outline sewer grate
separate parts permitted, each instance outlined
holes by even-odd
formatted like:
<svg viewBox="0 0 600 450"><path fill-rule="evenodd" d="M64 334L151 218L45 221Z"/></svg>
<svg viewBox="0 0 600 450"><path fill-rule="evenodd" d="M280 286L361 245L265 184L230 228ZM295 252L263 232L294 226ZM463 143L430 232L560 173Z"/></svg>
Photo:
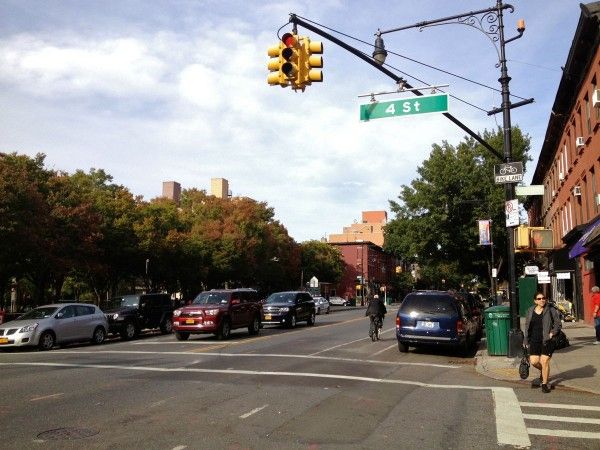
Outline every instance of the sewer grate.
<svg viewBox="0 0 600 450"><path fill-rule="evenodd" d="M37 436L39 439L50 440L72 440L85 438L93 436L99 433L99 431L83 428L75 428L67 427L65 428L61 428L49 430L43 432L38 434Z"/></svg>

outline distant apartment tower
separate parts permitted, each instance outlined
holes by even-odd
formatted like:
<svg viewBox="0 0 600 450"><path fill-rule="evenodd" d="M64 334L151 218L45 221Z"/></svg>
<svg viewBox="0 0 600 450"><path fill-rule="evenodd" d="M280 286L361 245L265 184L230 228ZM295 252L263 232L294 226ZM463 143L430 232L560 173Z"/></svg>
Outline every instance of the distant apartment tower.
<svg viewBox="0 0 600 450"><path fill-rule="evenodd" d="M179 205L180 201L181 193L181 186L179 182L173 181L167 181L163 182L163 186L162 197L175 201L175 203Z"/></svg>
<svg viewBox="0 0 600 450"><path fill-rule="evenodd" d="M229 189L228 180L221 178L211 178L211 195L212 195L218 198L229 198Z"/></svg>
<svg viewBox="0 0 600 450"><path fill-rule="evenodd" d="M347 227L343 227L343 232L339 234L329 234L329 243L338 243L364 241L373 243L380 247L383 247L384 241L384 235L383 228L387 222L387 211L362 211L362 223L355 223Z"/></svg>

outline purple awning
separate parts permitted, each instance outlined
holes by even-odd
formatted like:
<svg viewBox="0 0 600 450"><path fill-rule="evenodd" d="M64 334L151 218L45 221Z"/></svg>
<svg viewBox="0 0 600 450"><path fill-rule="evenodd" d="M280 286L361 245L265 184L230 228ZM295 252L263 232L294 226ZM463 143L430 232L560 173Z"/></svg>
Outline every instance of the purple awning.
<svg viewBox="0 0 600 450"><path fill-rule="evenodd" d="M588 251L588 248L585 246L588 244L587 240L595 230L600 229L600 217L595 222L589 225L579 240L572 247L569 252L569 258L574 258Z"/></svg>

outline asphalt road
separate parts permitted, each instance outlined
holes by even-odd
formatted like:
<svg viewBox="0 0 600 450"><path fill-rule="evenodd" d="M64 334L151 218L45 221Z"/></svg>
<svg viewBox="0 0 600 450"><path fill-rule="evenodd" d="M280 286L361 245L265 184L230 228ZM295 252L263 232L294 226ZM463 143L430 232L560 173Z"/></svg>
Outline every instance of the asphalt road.
<svg viewBox="0 0 600 450"><path fill-rule="evenodd" d="M363 310L338 311L318 317L314 328L302 323L294 330L266 326L256 338L248 336L246 330L235 331L229 341L219 341L213 336L194 336L182 343L171 335L149 334L129 343L114 339L101 346L77 345L42 353L36 350L0 352L0 447L7 449L35 448L146 449L243 449L413 448L476 449L508 447L600 449L600 397L557 388L550 394L482 377L475 370L473 356L464 358L448 350L428 349L399 353L392 323L395 312L392 307L385 321L382 341L373 342L367 337L368 323Z"/></svg>

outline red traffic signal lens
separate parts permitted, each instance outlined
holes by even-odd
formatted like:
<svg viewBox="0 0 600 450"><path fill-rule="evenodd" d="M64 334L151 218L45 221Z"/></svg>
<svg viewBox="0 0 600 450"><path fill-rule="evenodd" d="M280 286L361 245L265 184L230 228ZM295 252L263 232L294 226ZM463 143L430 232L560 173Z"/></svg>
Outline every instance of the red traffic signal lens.
<svg viewBox="0 0 600 450"><path fill-rule="evenodd" d="M289 33L285 33L282 37L281 39L285 46L287 47L291 47L295 45L296 43L296 39L293 34Z"/></svg>

